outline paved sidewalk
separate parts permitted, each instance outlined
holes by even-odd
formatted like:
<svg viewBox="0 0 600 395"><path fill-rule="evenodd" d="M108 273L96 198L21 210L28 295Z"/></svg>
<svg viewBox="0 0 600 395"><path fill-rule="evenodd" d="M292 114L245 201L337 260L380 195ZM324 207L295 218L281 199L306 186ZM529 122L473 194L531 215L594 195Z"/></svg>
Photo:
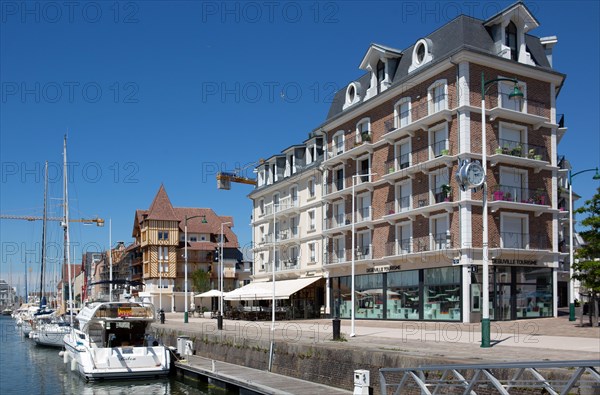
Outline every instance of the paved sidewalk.
<svg viewBox="0 0 600 395"><path fill-rule="evenodd" d="M350 337L350 320L341 320L341 333L347 341L341 342L331 342L332 333L331 319L276 322L275 341L296 342L341 348L399 352L409 355L424 356L466 363L528 361L600 359L600 328L579 327L579 320L572 322L568 321L568 316L561 317L502 322L492 322L491 327L492 348L480 348L481 328L479 323L471 324L440 322L378 321L355 320L356 337ZM188 325L183 322L183 313L167 313L165 327L172 329L233 336L251 341L270 340L272 335L270 321L246 321L224 320L224 331L217 331L216 320L200 318L190 316Z"/></svg>

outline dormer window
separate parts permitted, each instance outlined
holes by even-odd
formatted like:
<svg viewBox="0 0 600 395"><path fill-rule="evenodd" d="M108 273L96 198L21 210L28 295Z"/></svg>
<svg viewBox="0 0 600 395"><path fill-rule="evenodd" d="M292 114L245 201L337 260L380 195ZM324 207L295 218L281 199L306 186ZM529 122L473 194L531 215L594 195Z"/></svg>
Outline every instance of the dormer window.
<svg viewBox="0 0 600 395"><path fill-rule="evenodd" d="M433 57L431 53L432 49L432 44L431 40L427 39L421 39L416 42L413 48L412 57L412 63L409 69L409 73L424 65L432 61Z"/></svg>
<svg viewBox="0 0 600 395"><path fill-rule="evenodd" d="M505 30L505 44L510 50L510 58L515 61L519 60L518 59L517 40L517 28L513 21L510 21Z"/></svg>
<svg viewBox="0 0 600 395"><path fill-rule="evenodd" d="M385 63L380 60L379 60L377 64L376 72L377 78L377 91L379 94L382 90L382 86L385 79Z"/></svg>
<svg viewBox="0 0 600 395"><path fill-rule="evenodd" d="M361 84L357 81L350 83L346 89L345 102L343 108L344 109L361 101Z"/></svg>

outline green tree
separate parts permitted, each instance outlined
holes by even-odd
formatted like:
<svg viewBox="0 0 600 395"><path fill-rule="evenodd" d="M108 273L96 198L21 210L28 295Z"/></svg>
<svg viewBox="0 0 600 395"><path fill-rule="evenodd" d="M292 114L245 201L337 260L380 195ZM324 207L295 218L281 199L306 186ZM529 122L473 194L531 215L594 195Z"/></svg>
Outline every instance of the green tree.
<svg viewBox="0 0 600 395"><path fill-rule="evenodd" d="M210 290L210 272L208 272L198 269L191 274L193 290L198 293L202 293Z"/></svg>
<svg viewBox="0 0 600 395"><path fill-rule="evenodd" d="M573 264L573 268L575 272L573 277L581 282L582 286L586 288L591 297L590 304L590 322L592 318L592 313L597 313L596 303L598 294L600 293L600 186L592 199L586 201L584 205L575 211L575 213L587 215L580 223L587 229L578 233L586 243L578 248L576 255L578 262Z"/></svg>

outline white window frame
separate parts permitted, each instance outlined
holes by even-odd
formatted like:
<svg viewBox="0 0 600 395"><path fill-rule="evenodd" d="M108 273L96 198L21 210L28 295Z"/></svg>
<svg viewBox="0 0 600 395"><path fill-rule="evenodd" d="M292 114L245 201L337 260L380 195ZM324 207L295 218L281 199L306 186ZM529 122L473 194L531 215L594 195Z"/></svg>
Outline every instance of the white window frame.
<svg viewBox="0 0 600 395"><path fill-rule="evenodd" d="M344 130L338 130L332 137L332 149L331 151L332 155L330 156L334 157L341 154L345 152L345 134Z"/></svg>
<svg viewBox="0 0 600 395"><path fill-rule="evenodd" d="M367 191L356 195L356 205L355 209L359 212L356 213L356 222L360 222L369 221L372 219L372 209L373 205L371 191ZM369 199L369 205L365 207L363 205L364 200L367 196ZM367 216L362 216L362 210L366 208L368 212Z"/></svg>
<svg viewBox="0 0 600 395"><path fill-rule="evenodd" d="M448 87L446 79L440 79L431 84L428 89L428 114L431 115L449 108L448 97ZM435 89L440 86L444 87L443 91L444 99L444 105L440 108L436 110L434 100L435 99L434 95Z"/></svg>
<svg viewBox="0 0 600 395"><path fill-rule="evenodd" d="M346 262L346 252L345 239L345 235L341 235L343 236L339 236L333 237L333 254L337 256L338 260L337 264L338 263L342 263ZM340 253L340 244L342 248L343 247L341 250L342 252L342 256L337 255L339 251Z"/></svg>
<svg viewBox="0 0 600 395"><path fill-rule="evenodd" d="M445 149L449 151L449 133L448 122L443 122L434 126L428 130L429 145L429 156L430 160L435 158L441 156L441 152L439 155L436 155L435 148L436 143L434 137L437 132L443 131L446 135L445 142L446 142L444 150Z"/></svg>
<svg viewBox="0 0 600 395"><path fill-rule="evenodd" d="M265 203L264 198L260 198L258 202L258 206L259 216L264 216L265 212Z"/></svg>
<svg viewBox="0 0 600 395"><path fill-rule="evenodd" d="M332 184L336 185L336 191L340 191L346 189L345 181L346 182L345 166L341 165L333 169L333 173ZM337 188L337 177L336 177L339 170L341 170L343 175L342 180L342 184L341 188Z"/></svg>
<svg viewBox="0 0 600 395"><path fill-rule="evenodd" d="M515 173L520 175L524 181L524 185L521 186L520 197L516 202L520 202L523 200L527 200L529 197L528 176L528 172L526 169L522 169L504 166L501 166L499 170L498 177L500 186L507 186L502 182L503 178L503 173L505 176L510 176L509 172L515 174Z"/></svg>
<svg viewBox="0 0 600 395"><path fill-rule="evenodd" d="M528 138L528 130L527 126L523 125L516 124L504 122L499 122L499 133L498 131L499 140L508 140L504 137L505 129L510 129L517 130L521 132L521 141L518 142L523 145L527 145Z"/></svg>
<svg viewBox="0 0 600 395"><path fill-rule="evenodd" d="M500 219L500 238L501 248L505 248L504 246L504 241L502 235L504 233L504 229L505 225L504 224L505 218L519 218L522 222L522 235L524 236L524 240L522 240L523 247L525 247L521 249L530 249L529 234L529 214L523 214L511 212L501 212ZM506 247L507 248L511 247Z"/></svg>
<svg viewBox="0 0 600 395"><path fill-rule="evenodd" d="M411 115L412 107L411 97L403 97L395 103L394 108L394 125L397 130L408 125L412 123ZM402 116L401 118L402 113L400 110L401 106L408 103L408 113L406 125L402 125Z"/></svg>
<svg viewBox="0 0 600 395"><path fill-rule="evenodd" d="M448 213L442 213L444 214L435 215L431 216L429 220L429 232L431 236L431 244L432 242L431 249L433 251L439 251L444 249L437 248L437 245L435 237L437 233L434 233L434 229L437 232L437 230L434 225L438 219L445 219L446 225L447 223L446 235L448 235L451 229L450 217ZM446 250L452 246L446 246Z"/></svg>
<svg viewBox="0 0 600 395"><path fill-rule="evenodd" d="M412 252L412 247L411 242L413 229L412 228L412 221L406 221L400 222L395 224L395 240L397 248L396 250L396 254L399 255L407 254ZM408 228L408 232L410 236L408 240L409 240L408 249L406 252L402 250L402 228L406 228L404 227Z"/></svg>
<svg viewBox="0 0 600 395"><path fill-rule="evenodd" d="M401 164L403 164L399 161L401 152L401 146L406 145L408 146L408 166L406 167L410 167L412 163L412 143L410 138L406 138L408 139L403 139L397 142L394 146L395 169L401 169Z"/></svg>
<svg viewBox="0 0 600 395"><path fill-rule="evenodd" d="M506 93L501 90L505 87L509 88L509 91L512 91L514 87L514 82L508 81L500 81L497 91L498 98L497 99L497 107L506 109L511 110L513 109L510 107L504 107L504 101L502 93ZM519 80L517 85L523 94L522 102L521 113L527 113L527 83ZM497 78L514 78L512 77L500 76ZM510 100L507 96L505 100Z"/></svg>
<svg viewBox="0 0 600 395"><path fill-rule="evenodd" d="M361 253L359 257L361 259L372 259L372 252L373 236L371 230L367 228L367 230L356 232L356 245L357 251L352 252L354 253L358 252L359 247ZM365 235L368 235L369 239L369 242L367 246L369 250L365 252L363 248L364 244Z"/></svg>
<svg viewBox="0 0 600 395"><path fill-rule="evenodd" d="M360 157L355 160L355 167L356 165L355 174L357 175L361 175L360 171L362 170L361 167L362 162L366 160L368 161L367 181L363 181L361 177L357 177L358 181L358 185L359 184L367 182L371 182L372 179L371 174L372 165L371 156L370 154L367 154Z"/></svg>
<svg viewBox="0 0 600 395"><path fill-rule="evenodd" d="M299 189L297 184L293 184L289 189L290 203L291 203L293 207L297 207L299 204ZM294 196L293 192L295 192L295 198L294 200Z"/></svg>
<svg viewBox="0 0 600 395"><path fill-rule="evenodd" d="M362 141L361 136L362 134L361 125L367 124L367 131L368 135L372 138L372 134L370 117L365 117L358 121L356 125L356 136L355 141L358 143Z"/></svg>
<svg viewBox="0 0 600 395"><path fill-rule="evenodd" d="M307 211L309 227L308 232L316 231L316 210L312 209Z"/></svg>
<svg viewBox="0 0 600 395"><path fill-rule="evenodd" d="M307 243L309 255L308 253L309 260L309 263L317 263L316 244L316 242L309 242L308 245Z"/></svg>
<svg viewBox="0 0 600 395"><path fill-rule="evenodd" d="M310 198L314 198L316 195L316 178L314 177L312 177L307 180L307 189L309 197ZM312 188L311 186L312 184Z"/></svg>
<svg viewBox="0 0 600 395"><path fill-rule="evenodd" d="M308 165L314 162L315 162L316 158L314 158L313 151L313 149L315 154L316 152L315 145L316 144L312 143L308 145L307 144L306 153L306 164Z"/></svg>
<svg viewBox="0 0 600 395"><path fill-rule="evenodd" d="M411 179L407 179L399 182L395 184L394 188L395 206L395 213L403 212L411 210L413 206L412 191L412 184ZM397 192L406 187L409 192L407 196L409 205L408 208L401 209L401 202L402 196Z"/></svg>
<svg viewBox="0 0 600 395"><path fill-rule="evenodd" d="M450 185L450 176L448 167L444 167L433 171L429 172L429 187L430 199L431 204L436 204L436 200L435 191L437 188L441 188L442 185ZM445 180L440 186L436 186L438 180L438 176ZM437 192L440 193L442 192Z"/></svg>

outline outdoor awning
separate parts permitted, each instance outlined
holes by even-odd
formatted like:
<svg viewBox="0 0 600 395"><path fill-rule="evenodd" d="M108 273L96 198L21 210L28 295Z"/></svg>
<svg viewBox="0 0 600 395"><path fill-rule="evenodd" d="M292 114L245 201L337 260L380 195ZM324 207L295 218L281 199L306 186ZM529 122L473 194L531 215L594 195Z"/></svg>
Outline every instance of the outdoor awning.
<svg viewBox="0 0 600 395"><path fill-rule="evenodd" d="M194 298L216 297L220 297L221 295L221 291L213 289L213 290L208 291L203 293L194 295ZM223 296L224 296L228 293L224 291Z"/></svg>
<svg viewBox="0 0 600 395"><path fill-rule="evenodd" d="M226 300L269 300L273 298L273 282L254 282L242 287L234 290L228 293L224 298ZM302 278L290 280L281 280L275 282L275 299L289 299L291 295L312 284L321 279L323 277L311 277L309 278Z"/></svg>

